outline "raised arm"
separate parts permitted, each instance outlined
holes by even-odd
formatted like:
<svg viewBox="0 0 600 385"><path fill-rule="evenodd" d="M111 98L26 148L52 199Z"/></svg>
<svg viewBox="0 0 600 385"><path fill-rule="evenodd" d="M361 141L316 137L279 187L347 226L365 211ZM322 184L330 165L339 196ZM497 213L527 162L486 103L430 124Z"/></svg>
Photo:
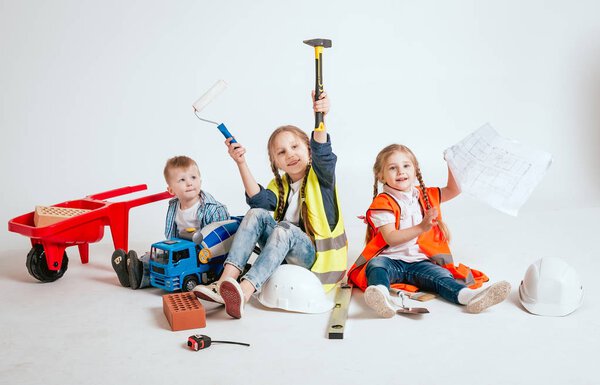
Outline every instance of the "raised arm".
<svg viewBox="0 0 600 385"><path fill-rule="evenodd" d="M224 142L228 148L228 152L232 159L236 162L244 187L246 193L250 198L260 192L260 187L253 176L246 162L245 157L246 149L239 143L230 143L233 138L229 138Z"/></svg>
<svg viewBox="0 0 600 385"><path fill-rule="evenodd" d="M441 189L441 201L444 202L448 201L454 198L460 194L460 189L453 175L449 166L448 167L448 173L447 186L442 188Z"/></svg>
<svg viewBox="0 0 600 385"><path fill-rule="evenodd" d="M314 101L314 97L315 93L313 89L312 93L313 107L314 112L323 112L323 124L324 130L314 130L314 134L313 137L316 142L321 143L327 143L327 135L326 128L325 117L329 111L330 106L328 97L326 92L322 92L320 96L319 100Z"/></svg>

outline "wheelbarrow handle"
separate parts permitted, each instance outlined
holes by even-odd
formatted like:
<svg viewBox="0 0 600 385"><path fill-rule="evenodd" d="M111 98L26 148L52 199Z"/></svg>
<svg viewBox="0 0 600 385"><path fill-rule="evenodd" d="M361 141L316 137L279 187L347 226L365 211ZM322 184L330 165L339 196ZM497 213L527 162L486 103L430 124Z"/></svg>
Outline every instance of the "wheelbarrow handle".
<svg viewBox="0 0 600 385"><path fill-rule="evenodd" d="M130 186L124 187L103 192L91 195L86 198L92 199L99 200L105 200L111 198L128 194L148 189L146 184L139 184L141 185Z"/></svg>
<svg viewBox="0 0 600 385"><path fill-rule="evenodd" d="M123 202L129 210L130 208L139 206L154 202L161 200L166 199L173 197L174 196L167 191L162 192L146 196L135 199L129 201Z"/></svg>

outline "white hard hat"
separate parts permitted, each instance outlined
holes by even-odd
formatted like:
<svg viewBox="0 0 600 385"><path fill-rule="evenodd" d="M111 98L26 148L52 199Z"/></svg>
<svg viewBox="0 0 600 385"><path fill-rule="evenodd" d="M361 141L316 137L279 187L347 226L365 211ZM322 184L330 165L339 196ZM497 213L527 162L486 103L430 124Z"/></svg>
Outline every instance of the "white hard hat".
<svg viewBox="0 0 600 385"><path fill-rule="evenodd" d="M521 283L519 289L519 300L526 310L534 314L546 316L564 316L573 312L583 303L583 287L576 272L573 268L560 258L547 257L539 260L534 263L528 268L524 278Z"/></svg>
<svg viewBox="0 0 600 385"><path fill-rule="evenodd" d="M333 301L329 300L326 296L321 283L317 277L309 270L299 266L289 264L285 264L278 267L268 280L264 284L258 296L260 303L269 308L279 308L285 310L304 313L321 313L332 309L334 305Z"/></svg>

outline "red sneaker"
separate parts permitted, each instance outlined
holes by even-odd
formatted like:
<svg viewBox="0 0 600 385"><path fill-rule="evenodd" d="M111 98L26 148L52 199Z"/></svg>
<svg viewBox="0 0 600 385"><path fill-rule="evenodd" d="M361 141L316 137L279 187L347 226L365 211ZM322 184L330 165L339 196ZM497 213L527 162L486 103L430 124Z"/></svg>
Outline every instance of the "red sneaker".
<svg viewBox="0 0 600 385"><path fill-rule="evenodd" d="M228 315L239 320L242 316L245 303L244 296L243 292L238 282L229 277L224 279L219 286L219 293L223 300L225 305L225 309Z"/></svg>

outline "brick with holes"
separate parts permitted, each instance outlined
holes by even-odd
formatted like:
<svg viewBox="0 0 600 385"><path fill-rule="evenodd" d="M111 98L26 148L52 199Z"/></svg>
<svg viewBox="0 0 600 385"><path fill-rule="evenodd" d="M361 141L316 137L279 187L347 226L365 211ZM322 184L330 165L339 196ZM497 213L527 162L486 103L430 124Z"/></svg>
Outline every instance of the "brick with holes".
<svg viewBox="0 0 600 385"><path fill-rule="evenodd" d="M184 330L198 328L204 328L206 325L205 311L203 306L193 293L189 292L184 292L180 293L162 295L163 301L163 311L168 321L172 331Z"/></svg>

